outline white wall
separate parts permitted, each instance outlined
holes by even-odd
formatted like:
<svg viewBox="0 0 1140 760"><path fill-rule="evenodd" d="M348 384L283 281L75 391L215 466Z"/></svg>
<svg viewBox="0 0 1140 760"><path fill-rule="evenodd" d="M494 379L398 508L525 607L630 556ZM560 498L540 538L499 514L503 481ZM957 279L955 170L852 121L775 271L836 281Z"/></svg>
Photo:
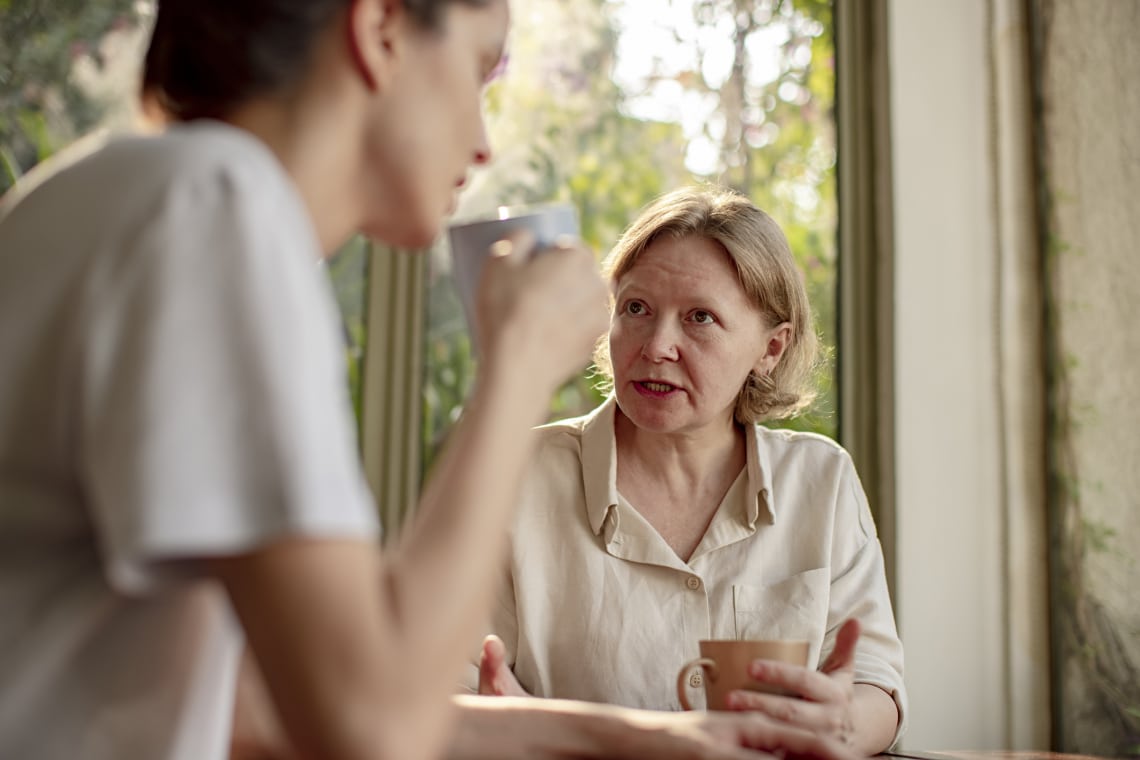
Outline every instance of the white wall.
<svg viewBox="0 0 1140 760"><path fill-rule="evenodd" d="M903 744L910 749L1000 748L1008 745L1002 583L1003 520L999 457L996 306L997 268L986 13L986 0L891 0L889 13L895 238L895 330L898 539L897 606L906 653L906 679L910 696L910 728Z"/></svg>

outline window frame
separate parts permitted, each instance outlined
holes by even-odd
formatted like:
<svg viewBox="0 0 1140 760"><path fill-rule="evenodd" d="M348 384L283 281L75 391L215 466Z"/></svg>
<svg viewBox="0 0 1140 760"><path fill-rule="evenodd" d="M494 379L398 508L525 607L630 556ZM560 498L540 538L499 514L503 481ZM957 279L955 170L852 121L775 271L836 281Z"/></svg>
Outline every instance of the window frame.
<svg viewBox="0 0 1140 760"><path fill-rule="evenodd" d="M861 3L835 2L838 251L837 300L837 356L839 440L852 456L874 516L883 550L888 586L894 595L896 576L896 546L894 372L894 286L893 205L887 0L867 0Z"/></svg>

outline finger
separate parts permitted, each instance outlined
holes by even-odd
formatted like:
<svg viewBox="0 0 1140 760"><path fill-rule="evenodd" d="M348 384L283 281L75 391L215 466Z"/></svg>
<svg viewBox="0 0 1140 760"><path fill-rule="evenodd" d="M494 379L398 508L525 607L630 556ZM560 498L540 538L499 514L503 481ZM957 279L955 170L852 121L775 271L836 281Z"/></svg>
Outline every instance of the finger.
<svg viewBox="0 0 1140 760"><path fill-rule="evenodd" d="M837 634L835 647L819 670L824 673L830 673L845 669L853 670L854 666L856 645L861 633L861 627L859 621L853 617L844 622Z"/></svg>
<svg viewBox="0 0 1140 760"><path fill-rule="evenodd" d="M745 730L749 721L758 716L739 716L722 712L710 713L655 713L648 720L658 724L658 729L642 733L637 740L637 757L653 758L657 760L739 760L782 759L780 755L763 752L764 746L750 744L751 736Z"/></svg>
<svg viewBox="0 0 1140 760"><path fill-rule="evenodd" d="M505 646L500 638L490 634L484 641L480 665L480 694L503 697L529 696L528 692L522 687L508 663Z"/></svg>
<svg viewBox="0 0 1140 760"><path fill-rule="evenodd" d="M846 698L847 684L837 680L830 675L799 666L772 660L755 660L749 666L748 673L757 682L765 686L774 687L786 693L816 702L827 703L842 701ZM751 692L741 691L746 695Z"/></svg>
<svg viewBox="0 0 1140 760"><path fill-rule="evenodd" d="M505 645L499 636L491 634L485 637L483 644L483 655L489 662L493 663L496 668L501 666L505 663L506 653Z"/></svg>
<svg viewBox="0 0 1140 760"><path fill-rule="evenodd" d="M479 694L485 695L502 696L500 677L500 670L505 667L505 647L500 638L494 635L489 635L484 640L481 653L479 671Z"/></svg>
<svg viewBox="0 0 1140 760"><path fill-rule="evenodd" d="M741 727L742 742L746 747L778 753L784 757L805 758L817 758L821 760L854 760L857 756L854 752L839 742L829 737L794 726L778 723L760 714L751 714L748 721Z"/></svg>
<svg viewBox="0 0 1140 760"><path fill-rule="evenodd" d="M568 236L560 236L553 244L537 249L535 253L548 254L557 254L553 256L539 255L532 257L540 267L555 267L566 266L584 269L596 275L601 279L598 269L596 257L593 251L579 239Z"/></svg>
<svg viewBox="0 0 1140 760"><path fill-rule="evenodd" d="M541 246L540 251L560 252L575 250L589 250L579 238L573 235L567 234L560 234L551 243Z"/></svg>
<svg viewBox="0 0 1140 760"><path fill-rule="evenodd" d="M596 328L597 332L591 338L601 334L608 327L610 312L610 294L608 286L600 274L594 252L578 240L566 240L567 246L550 249L551 254L534 257L528 266L533 268L535 279L557 284L562 312L578 314L578 324L583 328Z"/></svg>
<svg viewBox="0 0 1140 760"><path fill-rule="evenodd" d="M731 691L726 698L726 706L731 710L737 712L757 712L781 723L816 732L831 733L836 722L835 718L836 710L829 704L810 701L794 697L743 690Z"/></svg>

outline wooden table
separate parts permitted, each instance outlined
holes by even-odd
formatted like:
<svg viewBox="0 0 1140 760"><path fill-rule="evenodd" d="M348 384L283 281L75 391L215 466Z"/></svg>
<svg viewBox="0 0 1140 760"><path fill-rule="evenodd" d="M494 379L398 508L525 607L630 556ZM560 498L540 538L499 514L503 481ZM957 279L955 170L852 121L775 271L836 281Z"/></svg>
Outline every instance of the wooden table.
<svg viewBox="0 0 1140 760"><path fill-rule="evenodd" d="M1104 760L1104 758L1078 754L1071 754L1043 751L981 750L899 750L882 753L881 757L903 760Z"/></svg>

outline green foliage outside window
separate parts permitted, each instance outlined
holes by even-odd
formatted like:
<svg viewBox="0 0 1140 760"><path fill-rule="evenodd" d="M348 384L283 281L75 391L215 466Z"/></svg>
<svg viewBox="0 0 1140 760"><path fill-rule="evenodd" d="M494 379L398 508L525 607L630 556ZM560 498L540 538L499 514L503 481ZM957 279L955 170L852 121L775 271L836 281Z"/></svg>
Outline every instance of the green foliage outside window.
<svg viewBox="0 0 1140 760"><path fill-rule="evenodd" d="M111 61L105 46L110 32L131 30L139 26L148 15L148 4L127 0L0 0L0 187L0 195L35 164L103 121L118 103L84 85L84 79L76 73L87 69L96 77Z"/></svg>

